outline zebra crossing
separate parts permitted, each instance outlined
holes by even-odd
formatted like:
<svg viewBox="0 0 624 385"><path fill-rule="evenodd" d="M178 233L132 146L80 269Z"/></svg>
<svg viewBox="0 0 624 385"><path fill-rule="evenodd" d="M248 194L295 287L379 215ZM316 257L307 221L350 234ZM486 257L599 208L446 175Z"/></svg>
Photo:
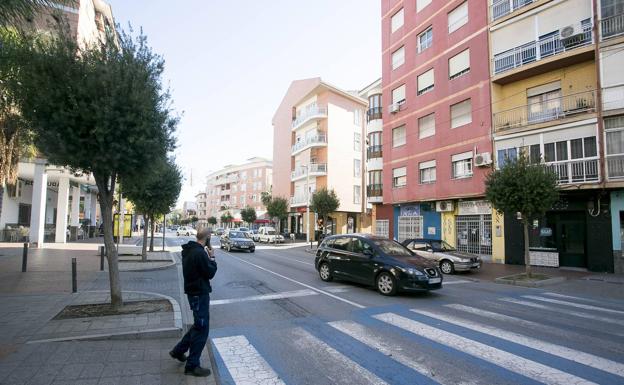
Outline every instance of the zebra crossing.
<svg viewBox="0 0 624 385"><path fill-rule="evenodd" d="M224 328L212 332L212 344L222 383L242 385L263 384L339 384L349 385L392 384L624 384L624 304L545 292L513 297L496 297L468 303L416 303L408 307L397 305L356 310L348 320L324 320L316 318L296 319L269 325L238 328Z"/></svg>

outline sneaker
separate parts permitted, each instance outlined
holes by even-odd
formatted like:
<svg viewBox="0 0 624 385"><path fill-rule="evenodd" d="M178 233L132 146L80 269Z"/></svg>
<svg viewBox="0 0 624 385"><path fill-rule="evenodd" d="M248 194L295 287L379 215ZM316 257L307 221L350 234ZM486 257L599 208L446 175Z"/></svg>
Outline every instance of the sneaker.
<svg viewBox="0 0 624 385"><path fill-rule="evenodd" d="M192 368L185 368L184 374L187 375L191 375L197 377L205 377L210 376L211 372L211 370L206 368L203 368L199 366Z"/></svg>
<svg viewBox="0 0 624 385"><path fill-rule="evenodd" d="M184 353L180 354L175 353L173 350L169 352L169 354L172 358L177 360L181 362L186 362L187 358L187 357Z"/></svg>

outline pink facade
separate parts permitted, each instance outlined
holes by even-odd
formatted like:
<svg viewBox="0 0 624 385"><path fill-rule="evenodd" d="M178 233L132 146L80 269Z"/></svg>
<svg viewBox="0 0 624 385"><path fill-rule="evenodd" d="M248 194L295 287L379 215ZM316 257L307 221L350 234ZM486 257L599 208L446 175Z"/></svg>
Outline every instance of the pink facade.
<svg viewBox="0 0 624 385"><path fill-rule="evenodd" d="M451 160L453 155L472 151L473 155L492 152L487 17L487 2L478 0L435 1L416 13L416 1L397 1L383 0L382 4L383 100L383 183L384 187L383 201L387 204L416 201L429 201L478 196L484 195L484 178L490 168L472 166L473 176L464 178L453 178ZM451 128L451 106L469 99L471 104L471 123ZM459 76L449 79L449 59L469 48L470 65L469 70ZM449 33L449 13L466 2L468 7L468 20L464 25ZM436 182L420 184L419 163L436 160ZM435 113L435 135L419 139L419 118ZM434 88L417 96L417 77L434 68ZM393 103L392 91L405 83L405 102L397 113L390 113L389 106ZM393 168L407 167L407 187L393 188ZM393 148L392 129L402 125L406 126L406 144ZM431 27L433 36L430 46L419 53L419 35ZM392 53L402 46L405 51L405 63L392 70ZM391 17L403 7L404 25L391 34Z"/></svg>

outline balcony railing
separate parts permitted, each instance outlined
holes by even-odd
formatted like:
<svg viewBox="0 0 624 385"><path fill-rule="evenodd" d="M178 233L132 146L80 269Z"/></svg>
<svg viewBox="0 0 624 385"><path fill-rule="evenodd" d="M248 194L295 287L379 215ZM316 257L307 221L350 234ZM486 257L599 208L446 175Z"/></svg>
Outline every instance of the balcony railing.
<svg viewBox="0 0 624 385"><path fill-rule="evenodd" d="M303 205L307 204L308 201L306 196L304 195L300 195L302 196L292 196L290 199L290 204L294 206L297 205Z"/></svg>
<svg viewBox="0 0 624 385"><path fill-rule="evenodd" d="M624 14L620 14L618 15L612 16L601 20L601 33L602 39L606 39L623 35L624 33Z"/></svg>
<svg viewBox="0 0 624 385"><path fill-rule="evenodd" d="M319 118L323 117L327 117L327 108L316 105L312 105L299 113L297 117L293 120L292 125L292 129L296 129L309 119L317 117Z"/></svg>
<svg viewBox="0 0 624 385"><path fill-rule="evenodd" d="M325 134L319 134L300 140L299 142L292 146L292 153L296 152L306 147L306 146L319 145L326 144L327 142L327 138Z"/></svg>
<svg viewBox="0 0 624 385"><path fill-rule="evenodd" d="M378 119L382 119L382 107L372 107L367 110L367 122L373 120Z"/></svg>
<svg viewBox="0 0 624 385"><path fill-rule="evenodd" d="M595 95L594 90L568 95L542 102L534 103L518 107L497 113L493 114L494 126L495 130L502 130L536 124L566 118L582 113L595 111Z"/></svg>
<svg viewBox="0 0 624 385"><path fill-rule="evenodd" d="M609 179L624 179L624 155L607 155L606 159L607 161L607 174Z"/></svg>
<svg viewBox="0 0 624 385"><path fill-rule="evenodd" d="M367 151L367 159L380 158L382 157L383 153L382 149L382 145L374 145L372 146L368 146Z"/></svg>
<svg viewBox="0 0 624 385"><path fill-rule="evenodd" d="M383 191L382 184L369 184L367 187L367 196L370 197L380 197L383 195Z"/></svg>
<svg viewBox="0 0 624 385"><path fill-rule="evenodd" d="M556 174L558 178L558 183L562 184L566 184L590 182L595 182L599 181L599 159L597 158L573 160L554 162L546 163L546 166Z"/></svg>
<svg viewBox="0 0 624 385"><path fill-rule="evenodd" d="M561 39L558 33L541 39L512 49L494 56L494 75L499 74L543 59L552 56L586 45L592 44L592 37L591 24L583 25L583 32L566 39Z"/></svg>
<svg viewBox="0 0 624 385"><path fill-rule="evenodd" d="M309 172L311 176L318 176L319 174L323 174L327 173L327 164L323 163L311 163L309 166ZM295 179L306 175L307 171L306 167L300 167L295 170L291 172L291 179Z"/></svg>
<svg viewBox="0 0 624 385"><path fill-rule="evenodd" d="M494 0L491 6L491 16L492 22L508 14L513 12L518 9L530 4L534 2L534 0Z"/></svg>

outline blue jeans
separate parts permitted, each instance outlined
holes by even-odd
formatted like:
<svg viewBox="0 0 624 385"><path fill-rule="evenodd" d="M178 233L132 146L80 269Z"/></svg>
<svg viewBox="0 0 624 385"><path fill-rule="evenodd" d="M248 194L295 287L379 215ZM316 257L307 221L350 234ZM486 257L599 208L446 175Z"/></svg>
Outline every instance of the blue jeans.
<svg viewBox="0 0 624 385"><path fill-rule="evenodd" d="M209 308L210 298L208 293L203 295L195 296L187 295L190 307L193 312L194 321L193 325L173 349L176 354L182 354L190 350L188 358L186 362L186 368L191 369L200 365L200 358L202 351L206 344L209 333Z"/></svg>

